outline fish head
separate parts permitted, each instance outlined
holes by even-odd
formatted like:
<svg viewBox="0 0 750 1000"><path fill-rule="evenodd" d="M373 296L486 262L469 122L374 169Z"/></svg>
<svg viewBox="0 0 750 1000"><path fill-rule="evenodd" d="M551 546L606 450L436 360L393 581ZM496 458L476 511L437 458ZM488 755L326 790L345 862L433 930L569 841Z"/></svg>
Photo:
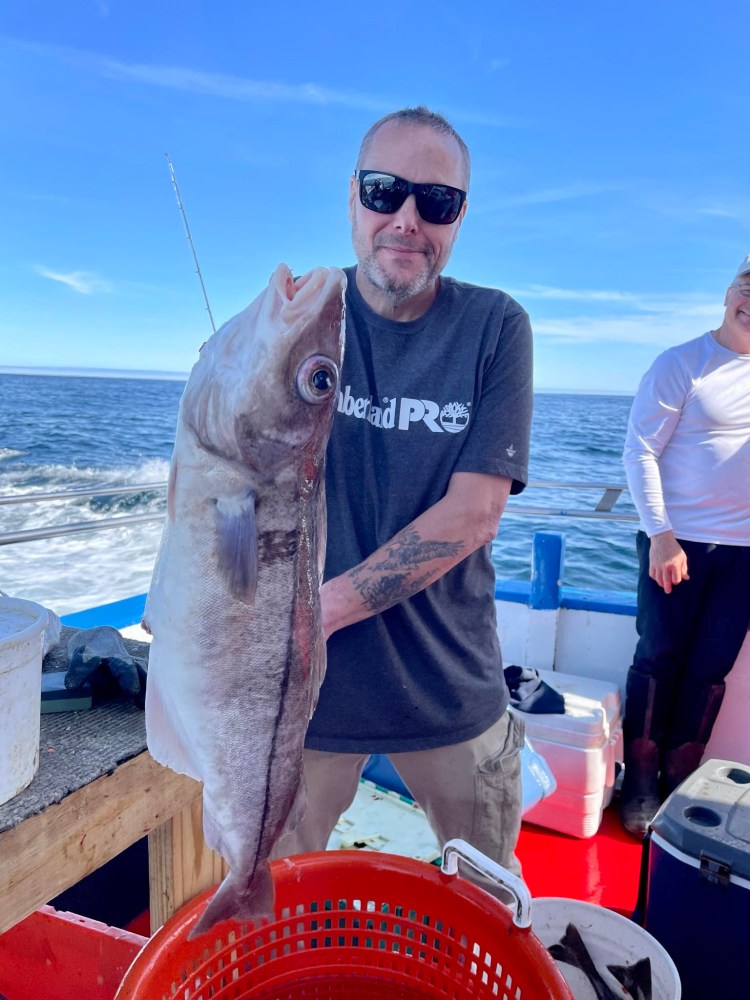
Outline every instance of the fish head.
<svg viewBox="0 0 750 1000"><path fill-rule="evenodd" d="M204 449L250 469L254 477L280 486L296 484L301 488L318 478L337 402L344 343L344 299L346 277L341 269L318 267L296 280L287 266L281 263L272 276L267 288L242 312L223 325L202 348L200 357L190 376L181 405L181 419Z"/></svg>

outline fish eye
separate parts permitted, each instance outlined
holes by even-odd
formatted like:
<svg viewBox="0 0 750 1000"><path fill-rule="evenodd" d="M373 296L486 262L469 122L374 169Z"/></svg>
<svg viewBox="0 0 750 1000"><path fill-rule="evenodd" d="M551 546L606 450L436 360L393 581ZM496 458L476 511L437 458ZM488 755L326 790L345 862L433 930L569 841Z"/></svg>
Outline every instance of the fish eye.
<svg viewBox="0 0 750 1000"><path fill-rule="evenodd" d="M299 395L307 403L319 403L330 399L336 389L338 382L338 367L330 358L320 355L316 355L305 360L300 366L297 373L296 382Z"/></svg>

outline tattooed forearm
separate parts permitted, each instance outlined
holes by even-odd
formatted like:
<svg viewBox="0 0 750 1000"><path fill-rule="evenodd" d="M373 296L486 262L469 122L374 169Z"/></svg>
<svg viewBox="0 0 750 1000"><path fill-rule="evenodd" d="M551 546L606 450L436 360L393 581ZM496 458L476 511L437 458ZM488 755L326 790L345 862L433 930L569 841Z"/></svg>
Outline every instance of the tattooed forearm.
<svg viewBox="0 0 750 1000"><path fill-rule="evenodd" d="M408 527L392 539L385 548L385 555L376 561L367 560L351 570L349 576L354 587L371 613L378 613L416 594L436 578L434 571L415 575L426 563L439 559L451 559L462 551L463 542L448 541L422 540L414 528Z"/></svg>
<svg viewBox="0 0 750 1000"><path fill-rule="evenodd" d="M446 541L422 540L417 531L412 528L406 528L393 538L387 547L385 558L369 566L367 571L400 570L417 570L420 565L435 559L450 558L461 552L463 541L450 542Z"/></svg>
<svg viewBox="0 0 750 1000"><path fill-rule="evenodd" d="M371 577L365 577L354 582L355 589L359 592L369 611L376 613L383 611L419 592L431 580L429 575L417 578L407 574L392 574L387 576Z"/></svg>

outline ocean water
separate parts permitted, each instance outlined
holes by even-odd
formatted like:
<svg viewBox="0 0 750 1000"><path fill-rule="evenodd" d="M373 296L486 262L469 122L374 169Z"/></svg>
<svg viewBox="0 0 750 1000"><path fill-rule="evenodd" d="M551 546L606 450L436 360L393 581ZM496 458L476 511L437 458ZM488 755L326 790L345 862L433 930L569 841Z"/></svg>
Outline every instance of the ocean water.
<svg viewBox="0 0 750 1000"><path fill-rule="evenodd" d="M177 380L0 374L0 497L100 486L117 487L166 482L183 382ZM158 522L0 546L0 591L33 600L64 614L147 591L162 528ZM603 491L530 488L511 500L492 549L499 578L529 580L532 539L535 531L556 531L566 536L566 555L563 579L569 586L624 591L636 589L635 524L523 514L523 507L593 510ZM541 394L536 395L531 454L531 480L617 485L625 482L620 458L631 400L625 396ZM0 505L0 533L89 521L124 514L164 512L164 489L150 488L125 497L110 495L69 501ZM614 509L625 513L634 511L626 493Z"/></svg>

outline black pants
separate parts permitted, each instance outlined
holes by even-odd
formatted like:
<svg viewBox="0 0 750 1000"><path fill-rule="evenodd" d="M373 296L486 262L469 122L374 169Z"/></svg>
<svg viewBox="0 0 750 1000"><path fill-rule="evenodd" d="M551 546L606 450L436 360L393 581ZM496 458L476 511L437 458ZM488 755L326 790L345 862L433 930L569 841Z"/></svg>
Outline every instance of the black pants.
<svg viewBox="0 0 750 1000"><path fill-rule="evenodd" d="M660 699L665 708L662 728L667 732L667 746L677 746L695 739L706 704L707 692L711 686L722 683L733 666L750 625L750 547L710 544L679 540L688 558L689 580L684 580L668 594L649 577L649 538L639 531L636 540L640 566L636 627L639 637L630 674L659 681ZM626 712L638 711L629 694Z"/></svg>

